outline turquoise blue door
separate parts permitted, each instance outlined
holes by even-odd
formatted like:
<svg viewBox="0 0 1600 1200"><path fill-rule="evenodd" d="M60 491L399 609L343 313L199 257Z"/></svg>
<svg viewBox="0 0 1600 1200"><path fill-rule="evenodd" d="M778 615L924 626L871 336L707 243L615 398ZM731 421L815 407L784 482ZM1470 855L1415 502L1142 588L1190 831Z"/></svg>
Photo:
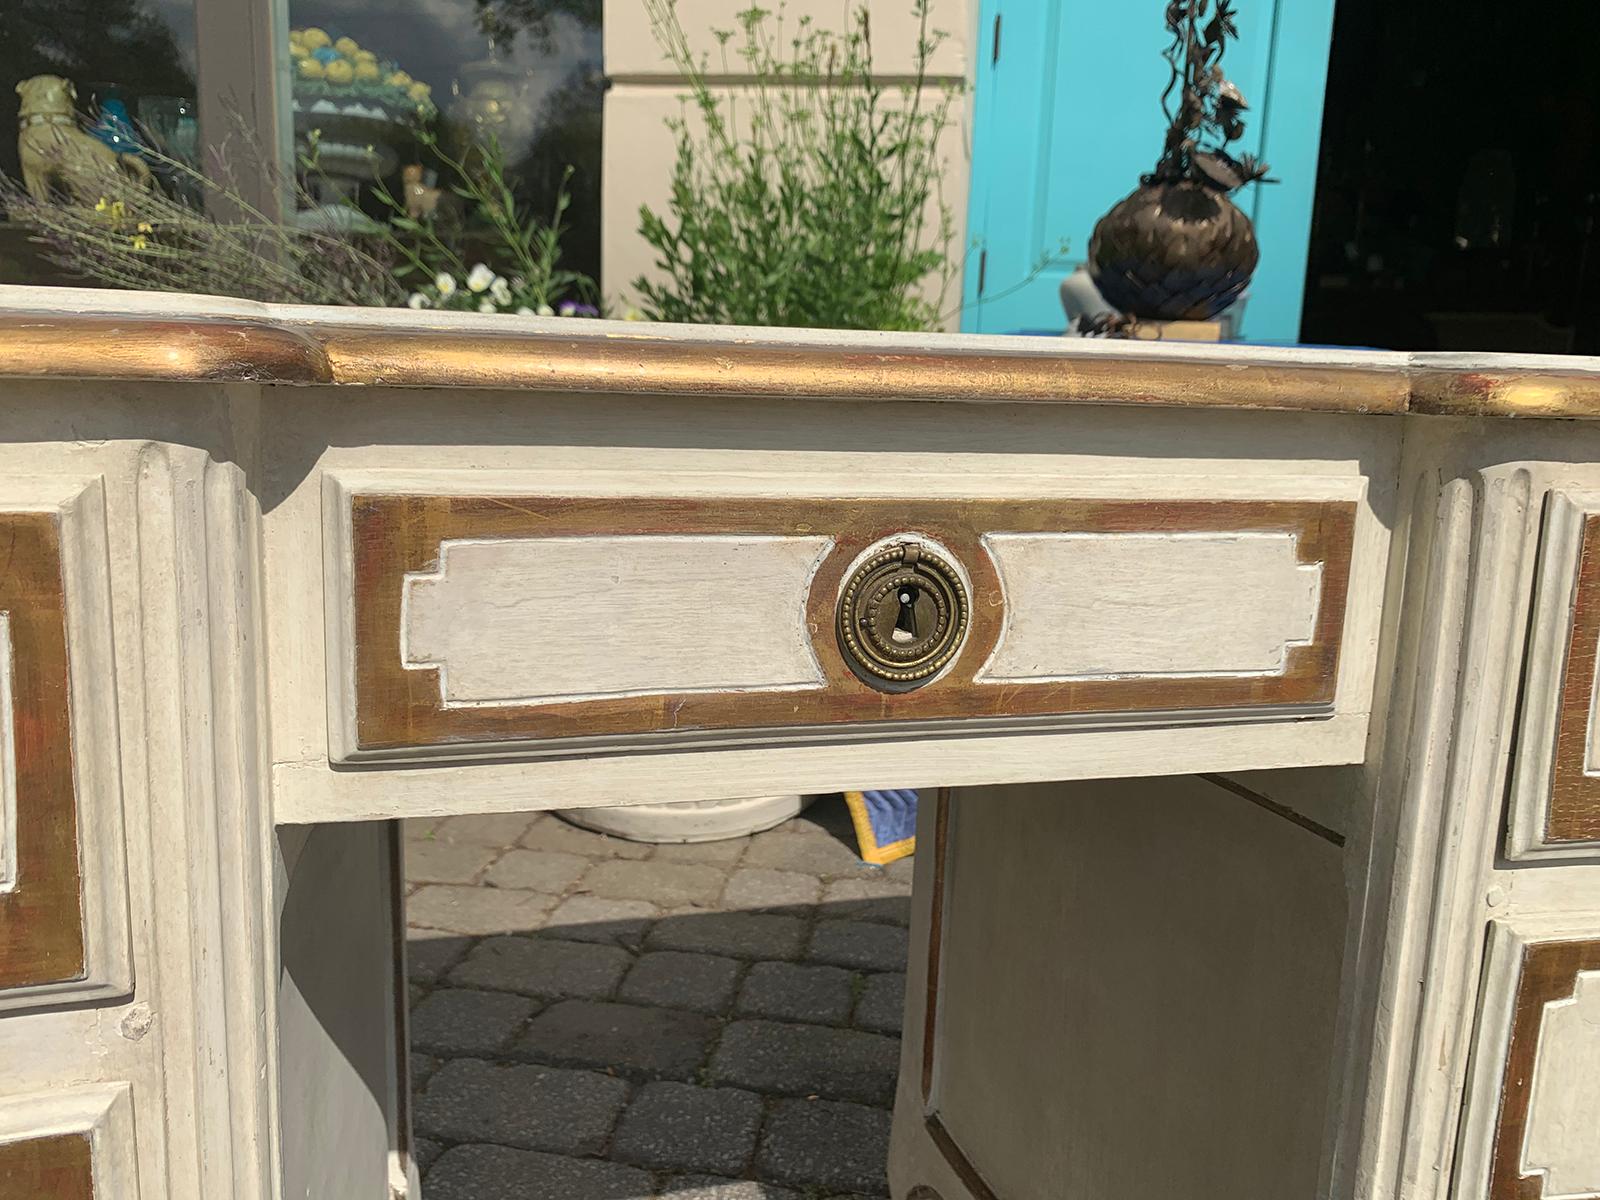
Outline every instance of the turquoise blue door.
<svg viewBox="0 0 1600 1200"><path fill-rule="evenodd" d="M969 219L972 246L964 272L962 329L971 332L1059 331L1065 326L1058 285L1084 258L1095 222L1155 165L1166 125L1159 102L1169 74L1161 53L1169 38L1162 22L1167 0L981 0ZM1238 0L1239 40L1227 49L1222 67L1250 101L1246 135L1237 148L1267 160L1277 184L1251 185L1233 197L1254 219L1262 256L1245 307L1241 336L1253 341L1292 342L1298 339L1334 0Z"/></svg>

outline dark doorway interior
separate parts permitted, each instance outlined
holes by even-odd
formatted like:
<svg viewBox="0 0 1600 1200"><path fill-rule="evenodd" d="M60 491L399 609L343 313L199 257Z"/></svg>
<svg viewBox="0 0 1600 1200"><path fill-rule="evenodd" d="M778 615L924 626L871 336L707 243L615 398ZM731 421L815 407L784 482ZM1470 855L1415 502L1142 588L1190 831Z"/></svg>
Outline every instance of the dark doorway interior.
<svg viewBox="0 0 1600 1200"><path fill-rule="evenodd" d="M1339 0L1332 46L1302 333L1303 342L1409 349L1600 354L1600 258L1596 244L1596 211L1600 193L1600 78L1593 47L1600 44L1600 5L1567 0L1532 7L1481 0Z"/></svg>

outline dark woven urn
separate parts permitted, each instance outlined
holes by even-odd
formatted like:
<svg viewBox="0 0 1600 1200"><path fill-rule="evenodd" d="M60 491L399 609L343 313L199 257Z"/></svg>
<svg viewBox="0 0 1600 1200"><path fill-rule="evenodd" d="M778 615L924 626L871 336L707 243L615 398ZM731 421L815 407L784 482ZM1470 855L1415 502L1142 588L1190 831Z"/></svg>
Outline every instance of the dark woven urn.
<svg viewBox="0 0 1600 1200"><path fill-rule="evenodd" d="M1190 180L1146 183L1117 204L1096 224L1087 254L1090 274L1104 299L1117 310L1150 320L1208 320L1235 302L1247 287L1260 255L1250 219L1219 190Z"/></svg>

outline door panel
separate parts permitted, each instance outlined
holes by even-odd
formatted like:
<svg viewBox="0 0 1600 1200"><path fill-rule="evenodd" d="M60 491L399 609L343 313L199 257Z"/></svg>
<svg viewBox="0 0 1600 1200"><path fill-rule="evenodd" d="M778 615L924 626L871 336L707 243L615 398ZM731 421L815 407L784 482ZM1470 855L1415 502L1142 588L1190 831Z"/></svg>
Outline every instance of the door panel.
<svg viewBox="0 0 1600 1200"><path fill-rule="evenodd" d="M1286 806L1209 778L1189 776L961 790L934 806L918 836L934 853L919 875L910 1010L890 1172L896 1195L925 1184L947 1199L1054 1200L1065 1195L1232 1200L1239 1196L1318 1196L1347 916L1342 851L1337 836L1286 817Z"/></svg>

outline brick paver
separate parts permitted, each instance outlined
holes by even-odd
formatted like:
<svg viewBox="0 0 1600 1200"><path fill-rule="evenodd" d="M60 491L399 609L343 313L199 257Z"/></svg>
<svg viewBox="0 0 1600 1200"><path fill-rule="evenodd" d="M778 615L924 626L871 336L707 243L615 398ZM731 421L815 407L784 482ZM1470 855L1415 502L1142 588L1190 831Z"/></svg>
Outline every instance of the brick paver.
<svg viewBox="0 0 1600 1200"><path fill-rule="evenodd" d="M867 922L822 920L813 929L807 956L816 961L859 969L892 970L902 968L906 961L908 949L907 933L903 928Z"/></svg>
<svg viewBox="0 0 1600 1200"><path fill-rule="evenodd" d="M440 1157L428 1175L425 1188L426 1200L567 1200L628 1200L655 1195L650 1175L638 1169L603 1161L575 1159L490 1145L466 1145L453 1148Z"/></svg>
<svg viewBox="0 0 1600 1200"><path fill-rule="evenodd" d="M611 1155L614 1159L643 1166L714 1172L728 1177L742 1174L754 1153L763 1111L762 1097L750 1092L733 1089L699 1087L675 1082L657 1082L643 1087L631 1103L616 1132Z"/></svg>
<svg viewBox="0 0 1600 1200"><path fill-rule="evenodd" d="M814 906L819 898L822 885L817 877L799 872L767 868L745 868L733 872L722 895L722 907L736 910L787 909Z"/></svg>
<svg viewBox="0 0 1600 1200"><path fill-rule="evenodd" d="M634 959L621 947L572 942L546 938L496 937L480 942L448 976L452 985L519 992L542 997L578 997L601 998L610 996Z"/></svg>
<svg viewBox="0 0 1600 1200"><path fill-rule="evenodd" d="M712 1017L677 1010L600 1001L570 1000L555 1004L535 1018L511 1048L514 1054L547 1063L588 1067L636 1077L691 1079L699 1073L718 1028Z"/></svg>
<svg viewBox="0 0 1600 1200"><path fill-rule="evenodd" d="M598 896L619 899L644 900L667 906L714 904L726 883L725 872L714 864L643 861L602 861L594 865L583 880L584 889Z"/></svg>
<svg viewBox="0 0 1600 1200"><path fill-rule="evenodd" d="M845 806L834 798L769 832L724 842L650 846L594 834L542 813L407 821L415 1154L427 1200L867 1200L888 1195L884 1164L898 1059L912 860L880 868L859 862Z"/></svg>
<svg viewBox="0 0 1600 1200"><path fill-rule="evenodd" d="M658 951L642 954L624 980L618 993L618 999L639 1004L651 1004L713 1014L724 1012L733 998L739 976L745 968L739 960L717 956L673 951Z"/></svg>
<svg viewBox="0 0 1600 1200"><path fill-rule="evenodd" d="M848 1020L852 1004L854 976L849 970L831 966L782 962L761 962L751 967L742 987L737 1006L739 1014L771 1017L791 1021L824 1024L842 1024Z"/></svg>
<svg viewBox="0 0 1600 1200"><path fill-rule="evenodd" d="M764 1131L758 1161L764 1176L779 1182L881 1194L887 1191L886 1165L891 1115L886 1111L821 1099L781 1101L776 1105Z"/></svg>
<svg viewBox="0 0 1600 1200"><path fill-rule="evenodd" d="M537 1001L509 993L447 988L434 991L412 1008L410 1015L410 1033L413 1046L440 1056L489 1055L499 1050L517 1033L537 1008Z"/></svg>
<svg viewBox="0 0 1600 1200"><path fill-rule="evenodd" d="M453 817L445 819L432 828L430 835L435 841L459 842L499 848L514 844L536 818L532 813L505 813Z"/></svg>
<svg viewBox="0 0 1600 1200"><path fill-rule="evenodd" d="M904 972L886 972L866 976L854 1010L854 1024L861 1028L898 1035L902 1024L906 979Z"/></svg>
<svg viewBox="0 0 1600 1200"><path fill-rule="evenodd" d="M619 944L633 948L640 946L649 927L661 911L656 905L647 901L610 899L577 893L569 897L556 906L546 919L545 931L551 936L563 939Z"/></svg>
<svg viewBox="0 0 1600 1200"><path fill-rule="evenodd" d="M409 897L407 904L408 922L413 925L469 935L524 931L539 928L545 915L556 903L556 896L535 892L470 886L429 884L421 887Z"/></svg>
<svg viewBox="0 0 1600 1200"><path fill-rule="evenodd" d="M759 1020L739 1020L727 1026L709 1066L709 1078L716 1083L737 1086L772 1094L797 1096L820 1095L885 1106L892 1102L899 1056L899 1039L860 1031Z"/></svg>
<svg viewBox="0 0 1600 1200"><path fill-rule="evenodd" d="M504 852L485 873L484 882L493 887L523 889L549 893L561 893L574 884L590 866L590 860L582 856L568 853L514 848Z"/></svg>
<svg viewBox="0 0 1600 1200"><path fill-rule="evenodd" d="M597 1073L498 1063L463 1057L446 1063L433 1076L416 1102L415 1117L418 1133L445 1141L486 1141L508 1146L573 1154L594 1154L604 1147L628 1097L629 1087L625 1081Z"/></svg>
<svg viewBox="0 0 1600 1200"><path fill-rule="evenodd" d="M430 839L408 840L405 857L406 878L413 883L437 883L470 884L475 882L502 852L500 848L463 843L453 843Z"/></svg>
<svg viewBox="0 0 1600 1200"><path fill-rule="evenodd" d="M797 916L739 912L672 913L658 921L646 938L646 948L695 951L748 959L785 959L797 957L805 941L806 922Z"/></svg>

